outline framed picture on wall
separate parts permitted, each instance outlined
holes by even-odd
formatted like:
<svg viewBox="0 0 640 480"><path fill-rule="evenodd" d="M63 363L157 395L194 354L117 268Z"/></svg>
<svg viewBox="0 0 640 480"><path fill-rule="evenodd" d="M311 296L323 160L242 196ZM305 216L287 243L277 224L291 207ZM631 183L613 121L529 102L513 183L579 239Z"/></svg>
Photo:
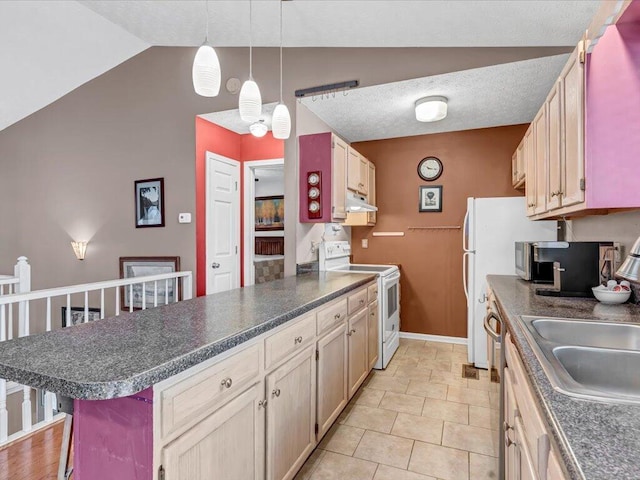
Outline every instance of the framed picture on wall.
<svg viewBox="0 0 640 480"><path fill-rule="evenodd" d="M176 272L180 270L180 256L170 257L120 257L120 278L132 278ZM158 304L165 304L166 299L170 304L176 301L175 295L176 283L180 284L179 298L182 298L182 288L179 280L171 279L170 280L145 283L144 288L144 294L148 306L152 306L156 293L158 300ZM121 306L122 310L128 310L133 301L133 309L142 309L143 285L140 283L121 287Z"/></svg>
<svg viewBox="0 0 640 480"><path fill-rule="evenodd" d="M85 317L85 309L82 307L71 307L69 313L69 317L67 320L67 307L61 307L62 323L62 327L65 327L78 325L87 321L94 321L100 319L100 308L88 308L88 317Z"/></svg>
<svg viewBox="0 0 640 480"><path fill-rule="evenodd" d="M164 210L164 178L155 178L135 181L135 202L136 228L155 227L165 227Z"/></svg>
<svg viewBox="0 0 640 480"><path fill-rule="evenodd" d="M275 196L255 197L255 231L284 230L284 195Z"/></svg>
<svg viewBox="0 0 640 480"><path fill-rule="evenodd" d="M442 185L435 185L433 186L419 186L419 212L442 212Z"/></svg>

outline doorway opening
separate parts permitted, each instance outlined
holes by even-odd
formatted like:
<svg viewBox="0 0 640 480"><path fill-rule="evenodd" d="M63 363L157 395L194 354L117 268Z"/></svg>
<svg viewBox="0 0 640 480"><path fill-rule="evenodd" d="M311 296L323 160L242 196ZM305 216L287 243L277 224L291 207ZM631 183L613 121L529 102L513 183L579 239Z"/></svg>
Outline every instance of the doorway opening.
<svg viewBox="0 0 640 480"><path fill-rule="evenodd" d="M284 191L284 159L271 159L244 162L244 203L245 207L244 248L244 286L271 281L284 277L284 210L285 206Z"/></svg>

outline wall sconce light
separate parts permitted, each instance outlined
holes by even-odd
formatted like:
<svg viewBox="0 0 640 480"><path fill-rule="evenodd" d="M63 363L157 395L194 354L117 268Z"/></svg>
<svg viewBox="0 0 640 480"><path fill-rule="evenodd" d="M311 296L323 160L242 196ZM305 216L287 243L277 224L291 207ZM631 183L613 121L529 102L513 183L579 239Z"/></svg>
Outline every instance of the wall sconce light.
<svg viewBox="0 0 640 480"><path fill-rule="evenodd" d="M88 242L80 242L72 241L71 243L72 247L77 259L80 260L84 260L86 252Z"/></svg>

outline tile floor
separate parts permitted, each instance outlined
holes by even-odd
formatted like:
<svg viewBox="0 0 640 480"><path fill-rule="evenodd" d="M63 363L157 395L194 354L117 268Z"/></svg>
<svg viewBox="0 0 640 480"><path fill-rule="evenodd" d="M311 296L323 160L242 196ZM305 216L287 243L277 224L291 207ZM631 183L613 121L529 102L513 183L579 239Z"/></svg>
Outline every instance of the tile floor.
<svg viewBox="0 0 640 480"><path fill-rule="evenodd" d="M301 469L294 480L481 480L497 478L499 385L490 382L488 372L481 370L479 380L462 378L462 364L467 362L466 346L443 343L401 339L399 348L386 370L372 372L331 429Z"/></svg>

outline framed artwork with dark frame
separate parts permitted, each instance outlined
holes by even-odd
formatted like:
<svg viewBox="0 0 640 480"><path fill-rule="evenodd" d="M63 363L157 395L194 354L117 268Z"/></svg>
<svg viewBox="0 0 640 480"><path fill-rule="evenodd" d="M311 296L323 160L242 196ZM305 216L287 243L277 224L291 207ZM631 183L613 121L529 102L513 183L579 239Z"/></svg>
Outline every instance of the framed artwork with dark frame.
<svg viewBox="0 0 640 480"><path fill-rule="evenodd" d="M143 257L119 257L120 271L120 278L131 278L177 272L180 268L180 256L152 257L141 256ZM121 287L121 308L128 311L131 303L130 292L133 299L133 310L142 309L143 286L141 283L132 285L132 287L126 286ZM167 283L163 280L157 282L157 288L158 304L165 304L165 296L168 295L168 302L171 303L175 302L175 297L176 279L170 279ZM145 296L149 305L153 305L153 301L155 290L154 282L145 283ZM179 298L182 298L182 286L180 281L178 281L179 287Z"/></svg>
<svg viewBox="0 0 640 480"><path fill-rule="evenodd" d="M419 186L419 212L442 212L442 185Z"/></svg>
<svg viewBox="0 0 640 480"><path fill-rule="evenodd" d="M138 180L134 182L135 190L135 204L136 228L157 227L165 227L164 202L164 178L156 178L152 179Z"/></svg>
<svg viewBox="0 0 640 480"><path fill-rule="evenodd" d="M273 196L255 197L255 230L258 231L284 230L284 198L283 194L278 196Z"/></svg>
<svg viewBox="0 0 640 480"><path fill-rule="evenodd" d="M62 323L62 327L65 328L65 327L78 325L85 322L85 308L81 307L70 307L69 323L67 320L67 307L61 307ZM88 308L88 321L94 321L100 319L100 308Z"/></svg>

